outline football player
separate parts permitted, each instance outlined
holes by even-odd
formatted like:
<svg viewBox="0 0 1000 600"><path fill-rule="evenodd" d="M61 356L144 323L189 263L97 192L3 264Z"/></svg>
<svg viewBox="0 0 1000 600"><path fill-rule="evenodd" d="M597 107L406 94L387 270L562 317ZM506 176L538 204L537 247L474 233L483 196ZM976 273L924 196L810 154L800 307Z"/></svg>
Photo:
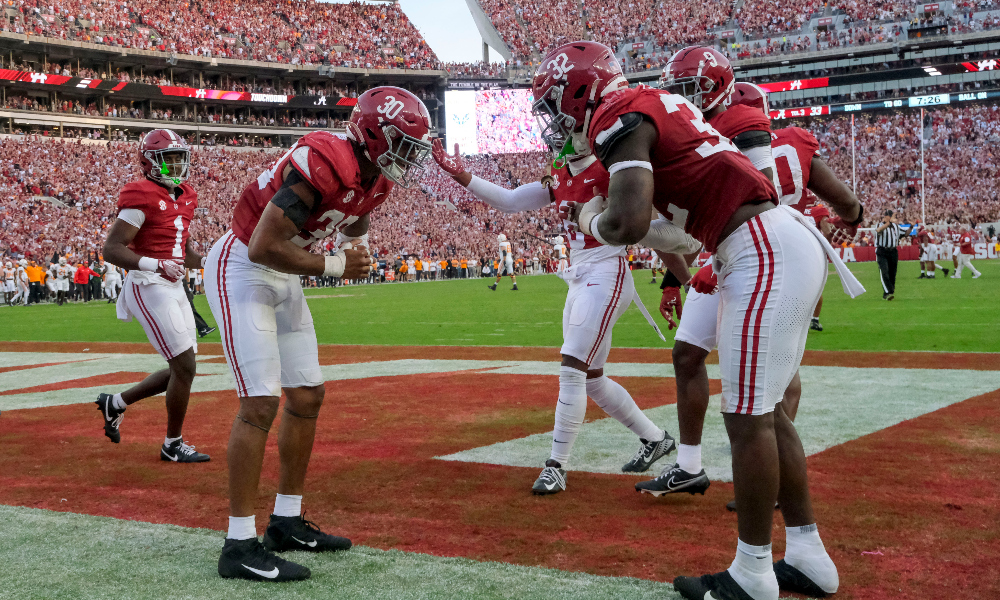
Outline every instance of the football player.
<svg viewBox="0 0 1000 600"><path fill-rule="evenodd" d="M108 298L108 304L116 301L122 286L122 279L121 270L114 265L106 262L106 266L103 285L105 294Z"/></svg>
<svg viewBox="0 0 1000 600"><path fill-rule="evenodd" d="M67 262L66 257L60 257L56 264L50 265L51 289L55 293L57 305L62 305L69 299L68 295L70 288L70 283L73 273L73 269Z"/></svg>
<svg viewBox="0 0 1000 600"><path fill-rule="evenodd" d="M512 247L505 234L502 233L497 236L498 246L498 267L496 273L496 280L489 288L493 291L495 291L503 275L510 276L513 284L512 291L517 291L516 275L514 271L513 262Z"/></svg>
<svg viewBox="0 0 1000 600"><path fill-rule="evenodd" d="M29 297L29 278L27 272L28 261L22 257L17 264L15 277L15 281L17 288L17 293L11 302L16 304L19 300L22 304L27 305Z"/></svg>
<svg viewBox="0 0 1000 600"><path fill-rule="evenodd" d="M346 135L317 130L305 135L243 191L235 209L231 228L211 249L205 271L206 295L222 335L225 356L236 382L240 405L229 439L228 456L230 500L229 529L218 564L220 576L263 581L301 580L310 577L309 568L280 558L273 552L299 550L319 552L349 549L350 540L330 535L302 517L301 502L318 418L325 392L313 321L300 284L299 275L356 280L366 278L373 262L366 246L371 211L385 202L395 183L408 187L420 179L429 150L430 115L422 102L407 90L386 86L362 92L348 122ZM254 513L266 442L283 392L286 398L278 436L280 467L276 501L262 544L258 541ZM337 251L331 255L312 254L311 247L335 234Z"/></svg>
<svg viewBox="0 0 1000 600"><path fill-rule="evenodd" d="M15 284L16 272L12 261L6 261L3 266L3 277L4 299L5 304L12 305L12 299L15 294L16 288Z"/></svg>
<svg viewBox="0 0 1000 600"><path fill-rule="evenodd" d="M561 259L559 273L569 288L563 315L563 347L551 453L532 488L534 494L551 494L566 490L566 475L573 446L583 423L588 395L607 413L635 433L639 439L639 449L622 468L623 472L645 472L656 461L674 450L674 439L644 415L630 395L622 386L604 375L604 366L611 348L612 328L633 301L639 302L624 256L626 248L604 245L592 236L574 232L569 239L573 254L573 266L567 266ZM551 172L543 181L523 185L513 190L505 189L477 177L467 171L456 147L454 156L446 155L438 139L434 143L434 158L445 171L484 202L507 214L544 208L554 202L559 210L569 202L588 200L595 189L606 193L609 175L590 151L583 135L563 136L558 132L546 129L543 139L556 156ZM602 79L586 91L593 94L623 88L627 85L616 60L609 54ZM680 230L663 222L664 230L674 235L657 239L652 236L645 243L672 250L701 245ZM547 111L546 97L554 91L549 80L537 77L533 89L536 100L533 111ZM605 47L591 42L580 42L597 53ZM563 247L561 236L556 239L556 257Z"/></svg>
<svg viewBox="0 0 1000 600"><path fill-rule="evenodd" d="M958 257L958 266L952 278L960 279L963 268L968 268L973 274L972 279L978 279L982 274L972 264L971 259L975 256L975 252L973 244L974 239L972 229L967 229L959 233L958 242L959 252Z"/></svg>
<svg viewBox="0 0 1000 600"><path fill-rule="evenodd" d="M811 310L826 283L827 260L837 256L817 230L792 208L780 207L773 183L725 137L703 119L701 97L719 91L719 81L699 74L674 80L675 88L699 102L671 92L644 87L588 96L587 89L602 78L606 59L578 41L554 49L542 60L536 79L543 76L566 93L549 94L551 118L545 126L575 132L585 129L593 151L611 176L607 198L596 197L572 213L584 233L615 246L637 243L648 233L652 206L706 245L720 274L719 345L724 417L732 448L734 481L738 502L739 541L735 561L729 570L699 578L678 577L673 584L685 599L777 600L780 585L798 591L803 580L827 593L837 591L838 575L820 540L810 503L803 450L793 425L781 409L780 400L801 359ZM786 558L777 571L771 566L771 533L775 501L779 496L788 534ZM860 205L834 207L847 222L860 219ZM716 55L702 54L702 69L718 61ZM853 292L861 287L844 272Z"/></svg>
<svg viewBox="0 0 1000 600"><path fill-rule="evenodd" d="M119 193L117 218L109 229L102 253L106 261L128 271L117 304L117 317L123 321L138 320L152 345L167 362L168 368L153 373L138 384L120 393L99 395L96 403L104 418L105 435L115 443L120 443L120 425L128 405L165 392L167 413L166 435L160 451L160 460L181 463L198 463L210 460L208 455L197 451L183 439L182 430L196 368L197 347L194 320L181 281L187 268L199 268L205 260L193 249L190 239L190 226L198 201L196 190L187 182L191 152L184 139L169 129L156 129L145 135L139 145L139 162L144 178L124 186Z"/></svg>
<svg viewBox="0 0 1000 600"><path fill-rule="evenodd" d="M569 266L568 253L563 236L556 236L553 248L553 258L558 261L557 273L562 273Z"/></svg>

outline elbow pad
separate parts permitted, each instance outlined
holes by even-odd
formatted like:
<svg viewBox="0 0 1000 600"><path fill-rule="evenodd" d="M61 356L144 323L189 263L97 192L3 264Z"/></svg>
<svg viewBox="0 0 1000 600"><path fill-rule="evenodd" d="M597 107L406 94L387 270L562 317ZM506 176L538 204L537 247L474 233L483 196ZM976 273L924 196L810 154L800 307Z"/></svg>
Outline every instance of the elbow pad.
<svg viewBox="0 0 1000 600"><path fill-rule="evenodd" d="M658 219L651 221L649 230L644 238L640 241L641 245L666 253L675 254L689 254L697 251L703 246L700 242L666 219Z"/></svg>

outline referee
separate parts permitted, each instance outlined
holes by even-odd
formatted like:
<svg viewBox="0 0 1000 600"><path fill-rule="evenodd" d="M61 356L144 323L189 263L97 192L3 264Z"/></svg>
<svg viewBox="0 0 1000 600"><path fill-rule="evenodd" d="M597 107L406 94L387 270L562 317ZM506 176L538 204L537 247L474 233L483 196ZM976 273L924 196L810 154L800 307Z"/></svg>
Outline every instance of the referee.
<svg viewBox="0 0 1000 600"><path fill-rule="evenodd" d="M886 210L881 223L876 230L876 255L883 291L883 300L894 300L894 295L898 261L898 243L902 233L892 210ZM910 224L906 233L908 235L912 232L914 225Z"/></svg>

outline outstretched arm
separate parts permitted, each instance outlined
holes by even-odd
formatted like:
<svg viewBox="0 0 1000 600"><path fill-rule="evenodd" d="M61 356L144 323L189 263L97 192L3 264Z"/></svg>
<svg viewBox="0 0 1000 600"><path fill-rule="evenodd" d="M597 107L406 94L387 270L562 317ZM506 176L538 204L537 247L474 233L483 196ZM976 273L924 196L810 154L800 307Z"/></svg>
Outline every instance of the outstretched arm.
<svg viewBox="0 0 1000 600"><path fill-rule="evenodd" d="M441 168L445 171L457 182L489 205L505 213L512 214L518 212L540 209L550 204L552 200L549 190L540 183L534 182L520 186L514 190L510 190L479 178L467 171L456 143L454 155L446 154L439 137L432 143L432 156Z"/></svg>

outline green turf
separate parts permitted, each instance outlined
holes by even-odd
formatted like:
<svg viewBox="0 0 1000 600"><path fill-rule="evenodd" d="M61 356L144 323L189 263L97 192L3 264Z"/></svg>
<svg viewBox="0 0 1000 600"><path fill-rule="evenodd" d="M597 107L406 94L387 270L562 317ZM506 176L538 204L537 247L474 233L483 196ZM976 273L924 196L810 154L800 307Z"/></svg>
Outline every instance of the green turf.
<svg viewBox="0 0 1000 600"><path fill-rule="evenodd" d="M293 583L256 583L221 579L215 570L223 537L221 532L0 505L0 560L5 568L0 599L170 600L239 598L356 599L483 599L502 598L533 599L622 598L670 600L680 598L669 584L629 578L605 577L540 568L359 547L336 554L287 553L283 556L311 567L312 579Z"/></svg>
<svg viewBox="0 0 1000 600"><path fill-rule="evenodd" d="M493 345L558 347L561 343L561 320L566 284L552 275L519 278L520 292L509 292L509 279L495 293L486 289L486 279L309 290L308 295L327 296L309 300L320 343L400 345ZM1000 336L996 336L996 301L1000 287L1000 261L976 261L984 277L974 281L968 273L961 281L941 277L935 281L917 280L917 262L901 262L894 302L883 302L876 263L857 263L850 266L869 291L854 301L842 293L839 280L831 274L824 298L822 321L827 330L810 334L807 348L831 350L1000 352ZM81 305L0 308L0 337L6 340L47 341L147 341L138 323L118 323L112 306L101 302ZM614 328L614 345L626 347L669 347L672 335L667 331L668 344L661 343L633 306ZM655 317L659 298L659 287L649 284L649 270L635 272L636 288ZM214 322L203 295L196 299L196 307L210 322ZM204 341L220 341L218 331Z"/></svg>

